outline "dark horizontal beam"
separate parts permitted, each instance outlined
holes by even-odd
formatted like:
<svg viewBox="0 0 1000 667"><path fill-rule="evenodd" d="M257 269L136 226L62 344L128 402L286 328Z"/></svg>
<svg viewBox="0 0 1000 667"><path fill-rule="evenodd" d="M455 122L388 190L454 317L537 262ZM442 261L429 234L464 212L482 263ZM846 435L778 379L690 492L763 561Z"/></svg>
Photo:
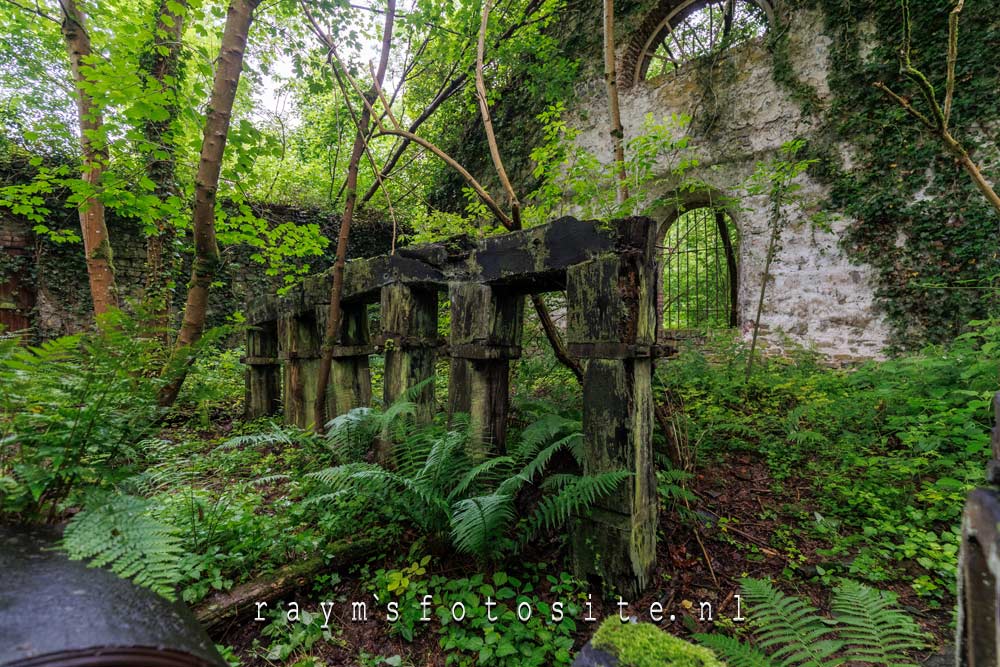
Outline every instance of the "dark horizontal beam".
<svg viewBox="0 0 1000 667"><path fill-rule="evenodd" d="M346 263L343 299L345 303L377 303L382 286L399 283L441 290L446 289L449 282L476 282L507 289L514 293L535 293L566 289L566 269L603 253L637 250L650 254L648 227L656 223L646 218L634 218L606 223L564 217L547 224L477 241L462 236L445 242L401 248L396 254L356 260ZM270 295L257 299L248 305L247 319L251 325L277 319L281 316L304 313L328 305L332 273L328 271L307 278L298 286L283 296Z"/></svg>

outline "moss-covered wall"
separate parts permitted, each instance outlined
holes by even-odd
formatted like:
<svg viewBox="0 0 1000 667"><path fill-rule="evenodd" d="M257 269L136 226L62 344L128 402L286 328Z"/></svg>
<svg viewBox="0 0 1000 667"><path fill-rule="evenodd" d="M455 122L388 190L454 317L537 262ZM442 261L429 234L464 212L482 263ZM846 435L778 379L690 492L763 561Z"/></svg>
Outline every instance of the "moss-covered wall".
<svg viewBox="0 0 1000 667"><path fill-rule="evenodd" d="M42 238L33 238L34 252L28 274L35 296L34 309L29 313L34 334L41 340L79 330L92 320L91 298L82 248L79 243L57 244ZM276 291L283 285L280 277L266 276L262 266L252 261L248 250L238 247L223 247L218 286L210 292L209 326L223 324L231 314L244 308L248 299ZM107 218L117 281L126 306L140 298L146 281L146 239L136 221L118 218L110 211ZM389 252L392 231L391 224L374 217L352 228L351 257L371 256ZM273 223L292 221L302 224L318 224L328 238L336 238L340 223L328 212L274 205L255 208L258 215ZM174 305L178 313L183 306L186 282L190 272L190 252L181 254L181 266L175 278ZM76 211L52 206L53 213L47 223L52 228L79 228ZM0 239L6 238L5 231L31 229L29 224L5 212L0 212ZM305 258L314 273L324 270L332 264L334 250L331 246L322 258ZM10 279L0 266L0 286ZM0 257L7 257L4 246L0 243Z"/></svg>

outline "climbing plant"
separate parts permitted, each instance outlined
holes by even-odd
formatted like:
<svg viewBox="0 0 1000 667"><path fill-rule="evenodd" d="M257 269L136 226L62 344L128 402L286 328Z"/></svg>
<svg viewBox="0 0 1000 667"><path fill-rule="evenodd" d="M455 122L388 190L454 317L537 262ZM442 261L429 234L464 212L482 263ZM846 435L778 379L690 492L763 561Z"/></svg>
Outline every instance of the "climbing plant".
<svg viewBox="0 0 1000 667"><path fill-rule="evenodd" d="M998 278L1000 274L997 215L954 157L944 152L939 142L873 85L878 81L895 90L910 89L904 72L900 72L899 56L903 27L899 4L868 0L801 0L789 4L770 40L775 80L791 93L805 113L815 113L822 123L806 150L821 161L812 170L831 186L830 205L849 217L843 243L852 257L873 267L876 273L876 295L892 328L892 344L897 348L911 348L926 342L942 342L964 331L967 322L998 313ZM1000 26L987 3L967 3L961 21L976 28L960 32L955 72L957 82L951 115L951 131L984 166L996 163L998 140L995 121L1000 108L995 92L1000 86L1000 72L993 53L1000 37ZM934 87L944 90L949 14L954 4L948 0L921 0L910 4L911 59ZM796 76L789 49L788 13L804 9L822 10L825 34L831 39L828 81L831 95L824 101L816 90Z"/></svg>

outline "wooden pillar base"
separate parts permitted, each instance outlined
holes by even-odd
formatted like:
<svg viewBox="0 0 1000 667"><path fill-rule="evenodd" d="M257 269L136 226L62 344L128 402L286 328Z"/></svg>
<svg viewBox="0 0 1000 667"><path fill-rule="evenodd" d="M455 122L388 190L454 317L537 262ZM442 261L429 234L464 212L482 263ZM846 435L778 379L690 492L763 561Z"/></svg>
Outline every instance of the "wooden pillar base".
<svg viewBox="0 0 1000 667"><path fill-rule="evenodd" d="M327 393L327 413L329 420L346 413L355 408L369 406L371 402L371 378L369 357L374 351L369 331L367 305L362 303L348 303L342 305L341 327L339 340L340 344L334 348L330 381ZM328 308L317 309L317 323L320 331L325 331Z"/></svg>
<svg viewBox="0 0 1000 667"><path fill-rule="evenodd" d="M437 349L438 295L436 290L400 284L392 284L381 288L381 317L383 330L379 340L384 353L384 370L383 393L384 404L388 407L401 398L407 397L415 402L417 421L428 423L432 420L435 409L434 400L434 367ZM391 458L391 444L384 437L378 445L377 458L384 462Z"/></svg>
<svg viewBox="0 0 1000 667"><path fill-rule="evenodd" d="M632 474L609 495L599 500L588 518L578 522L574 532L574 565L579 576L597 575L623 595L638 596L649 583L655 566L658 500L652 446L654 416L652 390L653 363L650 355L656 343L654 229L649 221L634 219L620 223L619 232L625 247L619 253L602 255L567 269L568 347L584 363L583 418L585 449L584 474L594 475L621 470Z"/></svg>
<svg viewBox="0 0 1000 667"><path fill-rule="evenodd" d="M451 331L450 342L451 366L449 390L449 418L460 413L468 414L470 421L470 452L475 460L482 460L491 453L502 453L505 449L507 420L509 411L509 385L510 359L519 357L523 322L524 297L500 293L486 285L471 283L451 283L449 289L451 316Z"/></svg>
<svg viewBox="0 0 1000 667"><path fill-rule="evenodd" d="M246 356L243 360L247 367L246 375L245 418L250 420L279 413L281 409L281 368L278 356L278 340L277 323L273 320L247 329Z"/></svg>
<svg viewBox="0 0 1000 667"><path fill-rule="evenodd" d="M315 424L315 401L320 361L320 349L321 335L314 313L309 311L297 315L284 315L279 320L279 355L284 361L284 411L285 423L292 424L304 429L312 428Z"/></svg>

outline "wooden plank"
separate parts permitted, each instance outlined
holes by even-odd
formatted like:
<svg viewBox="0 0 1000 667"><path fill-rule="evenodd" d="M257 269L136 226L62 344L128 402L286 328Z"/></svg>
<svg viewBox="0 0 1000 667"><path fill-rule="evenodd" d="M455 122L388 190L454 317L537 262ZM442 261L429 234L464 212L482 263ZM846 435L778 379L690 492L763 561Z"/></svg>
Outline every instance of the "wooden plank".
<svg viewBox="0 0 1000 667"><path fill-rule="evenodd" d="M392 284L402 284L444 291L449 282L477 282L510 290L513 295L566 289L566 269L601 254L614 252L641 256L639 261L655 261L652 254L655 244L651 241L655 224L647 218L632 218L608 224L565 217L548 224L474 242L464 236L441 243L401 248L396 254L349 261L345 268L343 303L372 303L380 298L382 288ZM269 296L254 300L247 308L248 320L252 323L274 319L280 314L292 314L327 304L329 299L331 275L329 271L309 277L283 297Z"/></svg>

